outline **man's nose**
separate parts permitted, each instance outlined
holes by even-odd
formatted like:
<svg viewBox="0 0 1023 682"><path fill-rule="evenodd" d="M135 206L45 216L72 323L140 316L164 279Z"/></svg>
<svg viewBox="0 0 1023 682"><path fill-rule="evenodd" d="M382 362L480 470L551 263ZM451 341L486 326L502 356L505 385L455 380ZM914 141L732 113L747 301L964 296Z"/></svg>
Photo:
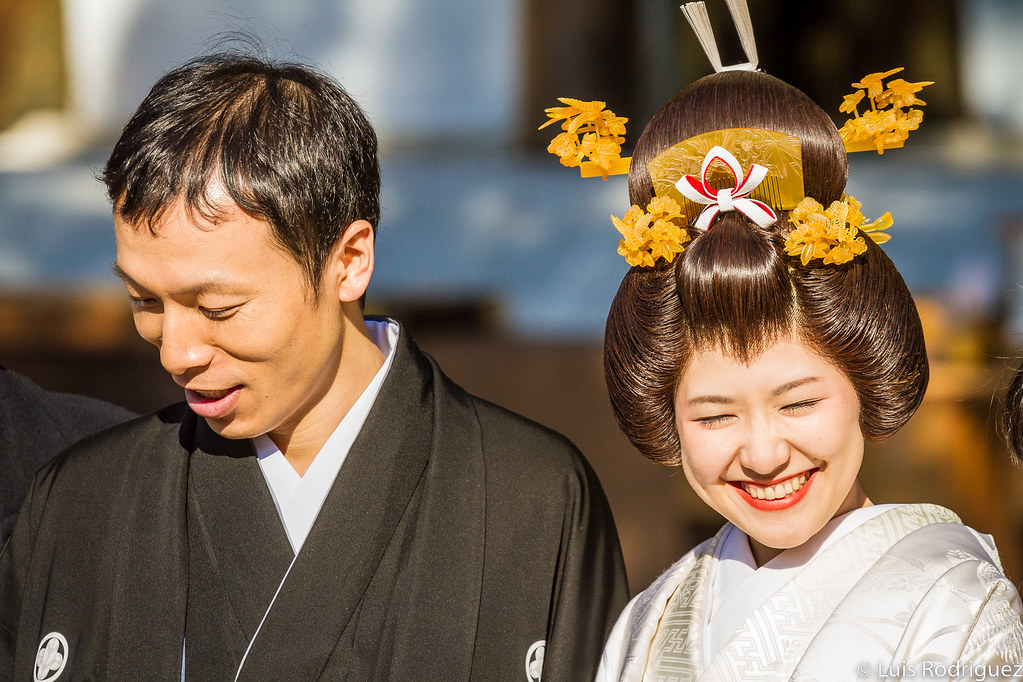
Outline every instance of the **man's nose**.
<svg viewBox="0 0 1023 682"><path fill-rule="evenodd" d="M164 314L161 337L159 346L162 366L173 376L180 376L204 367L212 361L214 350L204 330L203 320L198 320L186 312L168 312Z"/></svg>

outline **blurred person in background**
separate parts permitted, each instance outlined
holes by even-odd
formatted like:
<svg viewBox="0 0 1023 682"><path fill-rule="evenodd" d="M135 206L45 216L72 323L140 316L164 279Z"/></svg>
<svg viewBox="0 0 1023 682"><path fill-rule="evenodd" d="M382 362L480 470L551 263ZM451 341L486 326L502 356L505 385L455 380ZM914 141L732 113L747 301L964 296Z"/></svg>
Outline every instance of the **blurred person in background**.
<svg viewBox="0 0 1023 682"><path fill-rule="evenodd" d="M110 403L87 397L46 391L30 380L0 365L0 546L6 543L33 475L37 469L74 442L88 435L131 418L133 413Z"/></svg>
<svg viewBox="0 0 1023 682"><path fill-rule="evenodd" d="M114 211L118 274L127 288L138 333L158 348L163 366L184 390L186 400L73 448L40 472L0 563L0 675L52 680L67 667L74 679L302 680L337 679L559 680L592 678L603 642L627 595L624 569L611 513L595 475L575 447L560 435L468 394L451 382L394 319L362 317L362 301L372 276L380 191L374 131L358 107L335 81L310 68L228 53L196 58L160 79L124 128L103 173Z"/></svg>
<svg viewBox="0 0 1023 682"><path fill-rule="evenodd" d="M1016 370L1006 392L1003 404L1001 423L1006 441L1010 452L1018 463L1023 463L1023 363Z"/></svg>

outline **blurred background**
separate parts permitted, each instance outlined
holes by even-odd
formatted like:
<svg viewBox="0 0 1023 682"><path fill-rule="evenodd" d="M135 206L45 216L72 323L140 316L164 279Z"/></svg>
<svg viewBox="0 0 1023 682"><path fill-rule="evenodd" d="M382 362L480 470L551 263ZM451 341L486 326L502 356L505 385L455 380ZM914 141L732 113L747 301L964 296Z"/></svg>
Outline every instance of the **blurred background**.
<svg viewBox="0 0 1023 682"><path fill-rule="evenodd" d="M679 471L648 463L619 435L602 384L601 351L604 317L627 264L616 253L618 237L608 218L629 208L625 178L583 180L545 152L551 130L535 131L558 96L605 100L617 114L629 117L631 142L658 106L711 69L673 0L0 0L0 362L52 390L83 392L143 412L181 398L156 356L135 334L123 290L108 267L115 257L109 207L96 174L126 118L162 72L212 46L218 33L241 30L258 37L273 56L314 63L337 77L364 106L380 135L384 210L368 310L392 314L465 387L567 434L583 450L602 479L617 520L634 591L644 587L673 561L720 526L723 521L696 499ZM904 275L920 306L932 361L932 382L919 414L895 438L870 446L863 481L874 502L932 501L949 506L977 528L995 535L1011 578L1023 580L1023 473L1011 465L996 429L1001 394L1023 341L1023 48L1023 3L1018 0L750 0L762 68L806 92L841 124L838 108L851 83L868 73L903 65L907 81L930 80L924 123L902 150L852 155L849 192L861 200L868 220L890 210L896 222L886 249ZM744 60L723 0L707 2L726 64Z"/></svg>

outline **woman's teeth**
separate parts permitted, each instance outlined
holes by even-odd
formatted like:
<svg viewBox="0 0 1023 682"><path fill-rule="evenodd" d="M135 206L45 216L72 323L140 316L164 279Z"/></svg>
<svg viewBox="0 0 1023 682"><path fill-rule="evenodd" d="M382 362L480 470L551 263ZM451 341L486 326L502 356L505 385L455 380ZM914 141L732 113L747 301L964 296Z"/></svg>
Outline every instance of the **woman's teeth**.
<svg viewBox="0 0 1023 682"><path fill-rule="evenodd" d="M803 474L772 486L763 486L750 482L743 481L741 484L744 490L752 497L765 500L773 500L782 498L792 494L802 488L805 484L807 480L807 474Z"/></svg>

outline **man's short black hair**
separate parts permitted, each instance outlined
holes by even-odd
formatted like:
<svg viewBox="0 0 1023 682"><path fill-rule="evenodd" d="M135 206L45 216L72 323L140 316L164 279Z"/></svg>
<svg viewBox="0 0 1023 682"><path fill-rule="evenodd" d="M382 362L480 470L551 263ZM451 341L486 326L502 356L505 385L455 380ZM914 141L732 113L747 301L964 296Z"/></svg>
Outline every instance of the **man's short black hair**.
<svg viewBox="0 0 1023 682"><path fill-rule="evenodd" d="M165 209L181 197L189 211L215 221L223 209L210 195L211 184L219 183L242 209L268 222L278 243L295 257L313 284L318 282L326 259L347 225L363 218L376 228L379 220L379 176L376 135L359 106L334 79L305 65L273 62L245 54L222 53L198 57L166 74L157 82L125 126L101 175L116 214L128 223L153 230Z"/></svg>

